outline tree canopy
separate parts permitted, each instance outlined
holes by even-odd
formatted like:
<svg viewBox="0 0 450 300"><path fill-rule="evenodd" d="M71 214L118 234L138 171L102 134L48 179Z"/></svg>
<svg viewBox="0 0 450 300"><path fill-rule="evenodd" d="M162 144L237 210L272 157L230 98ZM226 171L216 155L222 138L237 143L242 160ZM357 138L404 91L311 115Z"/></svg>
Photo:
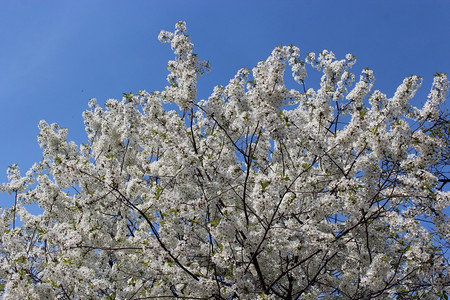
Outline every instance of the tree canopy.
<svg viewBox="0 0 450 300"><path fill-rule="evenodd" d="M445 210L450 202L448 190L449 128L448 117L440 108L447 98L449 82L445 74L436 74L429 96L421 109L410 104L423 80L417 76L406 77L392 98L373 88L375 77L371 69L363 69L358 79L350 70L357 58L349 54L339 60L328 50L301 56L297 46L280 46L251 70L241 68L227 86L216 86L208 100L197 100L197 78L209 70L209 64L197 58L184 22L177 22L175 32L161 31L159 39L170 44L176 58L168 63L168 86L162 91L124 94L121 100L109 99L102 108L93 98L83 115L88 141L80 145L67 141L68 129L41 121L38 139L44 157L22 177L16 164L8 169L9 182L1 186L2 191L10 193L15 200L14 207L3 208L0 217L0 293L6 299L159 299L170 298L195 299L413 299L447 298L450 287L448 252L450 228ZM307 72L322 71L319 89L309 87ZM284 71L289 66L298 89L287 89ZM33 215L25 207L37 203L43 212Z"/></svg>

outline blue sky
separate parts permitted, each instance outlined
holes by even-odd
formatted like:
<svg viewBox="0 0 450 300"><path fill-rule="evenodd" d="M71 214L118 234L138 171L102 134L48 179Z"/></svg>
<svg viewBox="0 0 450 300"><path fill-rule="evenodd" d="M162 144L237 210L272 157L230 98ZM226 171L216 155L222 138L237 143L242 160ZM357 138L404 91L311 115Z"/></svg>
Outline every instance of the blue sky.
<svg viewBox="0 0 450 300"><path fill-rule="evenodd" d="M207 98L214 85L226 84L241 66L250 68L268 56L274 47L280 44L293 44L299 46L303 55L310 51L332 50L340 59L349 52L357 56L358 62L353 70L357 75L365 66L374 69L377 80L375 87L391 96L404 77L416 74L424 77L424 84L414 104L419 105L425 101L435 72L450 72L450 0L347 1L233 1L185 1L117 1L113 0L41 1L0 0L0 139L3 145L0 149L0 181L5 182L7 165L18 163L23 173L42 156L37 141L37 123L42 119L69 128L69 138L79 143L86 141L81 113L86 109L89 98L96 97L101 104L108 98L121 98L123 93L143 89L150 91L163 89L166 83L166 64L173 56L169 45L160 43L157 38L160 29L173 30L175 22L185 20L200 59L210 61L213 70L199 80L199 98Z"/></svg>

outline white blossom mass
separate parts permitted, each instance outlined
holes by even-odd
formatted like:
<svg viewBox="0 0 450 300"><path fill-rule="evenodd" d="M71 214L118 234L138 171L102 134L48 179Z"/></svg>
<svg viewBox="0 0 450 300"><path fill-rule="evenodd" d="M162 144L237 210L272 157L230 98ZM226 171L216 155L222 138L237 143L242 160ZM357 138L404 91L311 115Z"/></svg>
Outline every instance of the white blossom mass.
<svg viewBox="0 0 450 300"><path fill-rule="evenodd" d="M277 46L269 57L251 70L241 68L227 86L216 86L208 100L197 99L197 79L211 68L196 56L184 22L177 22L175 32L161 31L159 39L170 44L176 58L168 63L168 86L162 91L124 94L121 100L108 99L103 107L92 98L83 116L87 135L87 143L79 145L67 140L68 129L41 121L38 139L44 156L22 177L16 164L7 169L9 181L0 187L15 199L15 205L0 210L0 295L5 299L392 299L446 299L450 293L449 254L450 224L445 210L450 202L448 189L449 127L448 116L440 108L447 98L449 82L445 74L436 74L428 99L421 109L409 104L423 81L418 75L406 78L391 98L373 87L375 78L372 70L364 69L358 79L350 70L357 58L349 54L340 60L330 51L302 55L296 46ZM323 72L318 89L309 87L307 72ZM288 89L284 82L286 68L290 68L298 89ZM25 207L33 203L38 204L43 213L32 214Z"/></svg>

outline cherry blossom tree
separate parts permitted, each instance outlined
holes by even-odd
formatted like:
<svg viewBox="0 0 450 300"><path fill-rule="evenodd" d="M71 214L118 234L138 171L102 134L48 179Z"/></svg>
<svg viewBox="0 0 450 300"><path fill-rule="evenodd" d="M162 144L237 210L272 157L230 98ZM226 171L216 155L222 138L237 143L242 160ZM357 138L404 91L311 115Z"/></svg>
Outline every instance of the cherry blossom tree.
<svg viewBox="0 0 450 300"><path fill-rule="evenodd" d="M161 92L127 94L120 100L107 100L103 108L93 98L83 115L88 141L80 145L67 141L67 129L41 121L38 139L44 156L23 177L15 164L8 169L9 181L0 188L15 198L15 206L2 209L0 219L0 282L3 299L327 299L427 299L446 298L450 291L449 243L450 227L445 209L449 206L448 177L449 121L440 108L446 99L449 83L445 74L436 74L430 94L421 109L409 104L423 81L418 75L405 78L392 98L373 88L375 78L371 69L364 69L358 79L349 71L356 61L350 53L339 61L332 52L310 53L303 58L296 46L277 46L269 57L251 70L241 68L227 86L216 86L208 100L197 100L197 78L210 69L208 63L198 59L183 22L178 22L174 32L161 31L159 39L171 45L176 58L168 63L168 86ZM318 90L308 88L306 67L323 73ZM287 64L298 89L288 89L283 81ZM43 212L33 215L25 207L37 203Z"/></svg>

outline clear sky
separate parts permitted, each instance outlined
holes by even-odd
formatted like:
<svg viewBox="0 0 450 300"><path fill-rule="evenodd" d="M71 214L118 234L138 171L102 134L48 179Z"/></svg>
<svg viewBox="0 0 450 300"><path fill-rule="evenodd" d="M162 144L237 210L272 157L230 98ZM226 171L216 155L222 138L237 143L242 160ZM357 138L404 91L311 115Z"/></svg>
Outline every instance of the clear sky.
<svg viewBox="0 0 450 300"><path fill-rule="evenodd" d="M214 85L227 83L240 67L250 68L267 57L275 46L293 44L299 46L303 55L310 51L332 50L340 59L349 52L357 56L358 62L353 70L357 75L365 66L374 69L377 80L374 86L391 96L404 77L416 74L424 77L424 83L415 104L420 105L425 101L435 72L450 72L450 1L446 0L306 1L249 1L239 0L175 1L137 0L123 1L107 0L47 1L0 0L0 142L0 182L6 181L5 171L8 165L18 163L23 173L42 156L37 141L37 123L42 119L69 128L69 138L79 143L86 141L81 113L86 109L89 98L94 97L102 104L107 98L121 98L124 92L163 90L165 83L167 60L174 58L169 45L160 43L157 38L160 29L173 30L175 22L185 20L200 59L210 61L213 70L199 81L199 98L207 98Z"/></svg>

